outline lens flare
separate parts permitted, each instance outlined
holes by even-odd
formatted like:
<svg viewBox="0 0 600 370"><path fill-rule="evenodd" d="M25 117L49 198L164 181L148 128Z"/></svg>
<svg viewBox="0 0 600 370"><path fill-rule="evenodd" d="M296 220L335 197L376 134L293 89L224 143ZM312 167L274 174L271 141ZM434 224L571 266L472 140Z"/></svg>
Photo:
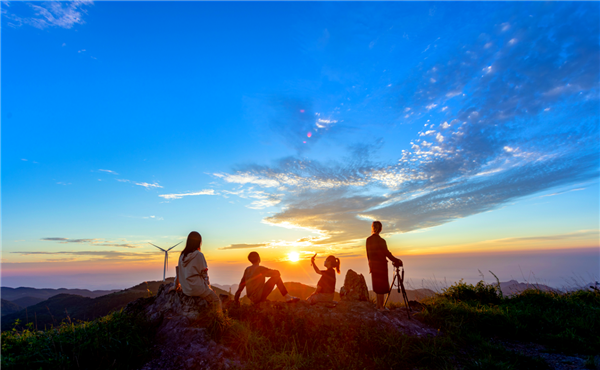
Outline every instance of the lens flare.
<svg viewBox="0 0 600 370"><path fill-rule="evenodd" d="M300 261L299 260L300 258L299 253L295 252L290 252L289 254L288 252L288 257L289 261L294 262Z"/></svg>
<svg viewBox="0 0 600 370"><path fill-rule="evenodd" d="M309 133L308 131L307 136L309 139L312 135L312 133L310 132Z"/></svg>

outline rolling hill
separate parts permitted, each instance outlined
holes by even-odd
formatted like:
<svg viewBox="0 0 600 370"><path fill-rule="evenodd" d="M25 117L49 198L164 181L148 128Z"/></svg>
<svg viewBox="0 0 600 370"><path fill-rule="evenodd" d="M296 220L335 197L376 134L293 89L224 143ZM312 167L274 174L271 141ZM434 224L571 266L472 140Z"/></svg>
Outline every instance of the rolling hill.
<svg viewBox="0 0 600 370"><path fill-rule="evenodd" d="M90 298L94 298L120 291L118 290L96 290L92 291L85 289L68 289L64 288L56 289L48 289L50 288L41 289L26 287L13 288L7 287L0 287L0 294L2 298L14 302L18 299L26 298L27 297L45 300L59 294L72 294Z"/></svg>
<svg viewBox="0 0 600 370"><path fill-rule="evenodd" d="M14 313L19 311L23 309L21 306L5 299L1 299L1 312L2 316Z"/></svg>
<svg viewBox="0 0 600 370"><path fill-rule="evenodd" d="M1 331L12 329L16 320L20 320L20 328L31 321L39 330L56 325L64 320L79 321L88 321L105 315L112 311L121 309L134 300L156 294L163 281L152 281L142 283L130 288L93 298L72 294L58 294L18 312L3 315L1 321ZM215 287L216 294L226 294L228 293ZM175 279L169 278L165 283L171 283Z"/></svg>

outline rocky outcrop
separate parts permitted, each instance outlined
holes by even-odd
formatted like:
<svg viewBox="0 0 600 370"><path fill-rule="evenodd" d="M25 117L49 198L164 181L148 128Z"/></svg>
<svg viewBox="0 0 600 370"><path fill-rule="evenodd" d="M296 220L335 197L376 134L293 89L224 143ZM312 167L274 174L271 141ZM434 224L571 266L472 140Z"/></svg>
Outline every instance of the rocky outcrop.
<svg viewBox="0 0 600 370"><path fill-rule="evenodd" d="M358 274L352 270L348 270L344 282L344 286L340 290L340 294L342 301L369 301L369 293L364 276L362 274Z"/></svg>
<svg viewBox="0 0 600 370"><path fill-rule="evenodd" d="M230 349L218 344L212 340L206 328L207 321L216 319L217 313L209 307L207 301L199 297L188 297L181 292L169 291L174 283L162 285L159 289L156 297L143 298L131 303L125 308L125 312L132 314L141 314L152 324L158 327L156 335L155 357L141 369L146 370L160 369L171 370L208 369L226 369L239 366L239 361L235 361L235 356Z"/></svg>
<svg viewBox="0 0 600 370"><path fill-rule="evenodd" d="M437 335L438 331L424 324L412 316L408 317L406 307L378 311L368 299L368 293L364 277L350 270L345 279L341 303L327 302L311 305L304 301L293 303L267 301L250 307L242 308L230 302L224 302L225 315L234 315L228 318L212 309L204 299L197 297L189 297L180 292L168 292L174 283L162 285L155 297L142 298L129 304L125 309L127 313L144 316L149 322L157 327L154 351L157 355L141 369L146 370L160 369L171 370L244 368L242 362L237 359L237 354L232 350L214 341L210 335L220 324L220 320L231 320L235 315L236 310L250 312L252 317L277 318L287 320L291 318L303 320L312 325L333 325L341 330L354 330L365 324L371 327L378 327L384 330L396 330L412 336L424 337ZM416 314L418 308L411 301L412 314Z"/></svg>

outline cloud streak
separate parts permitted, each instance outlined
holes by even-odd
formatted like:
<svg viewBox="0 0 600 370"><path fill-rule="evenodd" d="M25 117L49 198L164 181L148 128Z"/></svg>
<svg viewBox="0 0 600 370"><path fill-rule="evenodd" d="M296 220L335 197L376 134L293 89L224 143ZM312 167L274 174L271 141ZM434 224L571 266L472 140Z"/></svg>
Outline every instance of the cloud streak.
<svg viewBox="0 0 600 370"><path fill-rule="evenodd" d="M394 108L401 116L401 124L423 127L411 138L402 138L407 149L397 150L396 160L376 161L376 155L387 145L381 141L350 147L347 158L325 162L298 155L284 158L270 165L240 165L234 172L213 174L225 183L238 185L243 190L262 191L267 199L277 200L281 210L263 219L265 223L278 226L303 228L321 235L311 243L318 245L351 245L368 234L370 220L378 219L384 222L386 233L401 233L441 225L461 218L496 209L510 202L545 191L584 183L598 178L598 129L600 52L597 45L599 26L584 4L554 4L549 7L520 4L510 8L517 14L516 7L536 16L505 19L507 12L491 15L475 38L436 41L423 59L416 63L408 78L393 84L398 89L390 89L387 83L376 93L385 102L396 102ZM311 128L314 112L309 99L271 101L274 110L264 115L274 129L301 153L304 132ZM358 125L336 120L336 130L353 129ZM369 97L354 105L368 111ZM546 22L558 13L565 22ZM399 121L392 121L387 128L391 130ZM438 47L439 42L447 42L444 48Z"/></svg>
<svg viewBox="0 0 600 370"><path fill-rule="evenodd" d="M184 197L190 196L207 195L215 195L215 191L212 189L206 189L208 190L203 190L195 192L182 193L164 194L160 194L159 197L169 200L180 199Z"/></svg>
<svg viewBox="0 0 600 370"><path fill-rule="evenodd" d="M89 239L72 239L60 237L49 237L45 238L41 238L40 240L45 241L50 241L57 242L62 244L73 243L90 244L96 246L101 246L114 247L134 249L135 248L140 248L140 246L134 243L120 243L97 238Z"/></svg>
<svg viewBox="0 0 600 370"><path fill-rule="evenodd" d="M223 250L242 249L261 248L265 247L268 245L266 244L232 244L225 247L218 248L218 250Z"/></svg>
<svg viewBox="0 0 600 370"><path fill-rule="evenodd" d="M69 29L78 24L84 24L83 16L88 13L86 7L93 5L93 1L81 0L65 2L52 1L36 3L2 2L2 15L8 20L7 24L12 27L19 27L25 24L39 29L43 29L55 27Z"/></svg>

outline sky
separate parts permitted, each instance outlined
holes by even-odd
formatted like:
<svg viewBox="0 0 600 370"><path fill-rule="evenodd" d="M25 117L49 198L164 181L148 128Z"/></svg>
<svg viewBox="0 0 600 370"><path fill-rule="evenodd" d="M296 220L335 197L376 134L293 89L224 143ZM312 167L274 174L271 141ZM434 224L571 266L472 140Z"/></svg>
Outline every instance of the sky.
<svg viewBox="0 0 600 370"><path fill-rule="evenodd" d="M342 259L338 290L349 268L370 277L364 248L372 220L380 220L390 251L405 262L406 275L413 287L494 278L542 283L558 287L599 280L600 261L599 134L600 3L526 2L140 2L1 2L1 113L2 287L122 289L147 280L162 280L164 254L149 243L165 248L184 242L171 251L167 276L174 276L178 257L189 231L200 231L212 283L237 284L252 250L260 253L264 265L281 270L284 280L315 284L319 277L310 268L309 257L316 253L319 265L330 253ZM301 261L292 261L289 253L297 253Z"/></svg>

